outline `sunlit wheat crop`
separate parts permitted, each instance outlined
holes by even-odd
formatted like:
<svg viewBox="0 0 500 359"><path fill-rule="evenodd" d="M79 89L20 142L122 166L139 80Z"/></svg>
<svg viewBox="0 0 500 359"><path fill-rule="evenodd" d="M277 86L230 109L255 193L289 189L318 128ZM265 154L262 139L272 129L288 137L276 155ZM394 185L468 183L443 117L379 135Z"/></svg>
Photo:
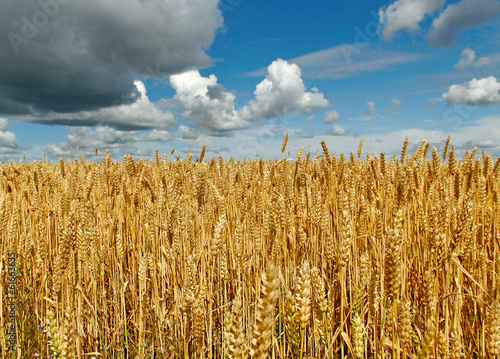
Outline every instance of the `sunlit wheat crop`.
<svg viewBox="0 0 500 359"><path fill-rule="evenodd" d="M500 354L500 251L500 161L472 150L458 160L448 140L443 154L422 142L414 154L407 154L406 140L400 157L366 153L363 159L362 140L356 154L333 156L322 141L323 154L302 158L302 148L294 160L204 160L205 146L197 161L190 155L184 160L156 156L156 161L136 160L129 156L114 162L106 151L102 164L78 158L72 161L0 164L1 288L1 357L84 358L345 358L494 358ZM8 253L16 253L16 317L17 353L7 351ZM280 150L286 151L287 135Z"/></svg>

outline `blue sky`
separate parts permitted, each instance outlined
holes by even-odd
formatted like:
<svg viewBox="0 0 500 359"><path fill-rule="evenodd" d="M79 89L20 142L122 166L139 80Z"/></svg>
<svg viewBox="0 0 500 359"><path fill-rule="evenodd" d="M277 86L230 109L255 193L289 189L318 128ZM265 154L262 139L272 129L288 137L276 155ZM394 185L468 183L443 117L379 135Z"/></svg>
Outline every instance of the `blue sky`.
<svg viewBox="0 0 500 359"><path fill-rule="evenodd" d="M0 18L0 146L0 161L40 160L45 152L48 160L72 159L79 155L95 161L95 148L102 154L107 147L113 159L121 160L125 154L152 159L156 148L173 160L176 154L184 158L190 148L196 157L203 143L207 146L207 158L220 155L241 160L250 157L281 158L281 143L286 132L290 135L286 155L293 158L301 146L313 154L321 148L321 140L325 140L331 152L350 154L364 137L364 151L399 155L405 136L410 140L410 152L424 139L441 151L448 134L459 155L475 147L495 157L500 156L500 2L491 0L316 1L307 3L296 1L204 0L90 0L85 2L77 0L5 0ZM199 127L210 114L209 128L204 130Z"/></svg>

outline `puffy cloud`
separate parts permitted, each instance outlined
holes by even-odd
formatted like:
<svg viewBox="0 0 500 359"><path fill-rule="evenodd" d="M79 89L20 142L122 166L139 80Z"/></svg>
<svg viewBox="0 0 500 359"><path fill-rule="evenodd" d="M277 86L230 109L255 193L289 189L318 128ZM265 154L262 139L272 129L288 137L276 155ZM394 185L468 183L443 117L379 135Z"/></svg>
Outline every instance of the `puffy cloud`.
<svg viewBox="0 0 500 359"><path fill-rule="evenodd" d="M128 0L98 0L76 1L44 0L40 1L24 0L3 0L0 15L0 72L0 114L27 115L34 113L67 113L97 110L135 102L140 96L133 81L143 77L162 78L189 69L211 65L211 59L206 53L223 21L217 0L150 0L146 1Z"/></svg>
<svg viewBox="0 0 500 359"><path fill-rule="evenodd" d="M11 132L3 131L1 132L0 133L0 147L16 148L18 147L17 138L15 134Z"/></svg>
<svg viewBox="0 0 500 359"><path fill-rule="evenodd" d="M262 117L269 118L294 114L304 114L309 113L316 109L326 107L329 103L317 88L312 88L310 92L305 91L305 87L301 78L301 69L296 65L279 59L268 66L268 74L264 80L256 86L255 99L250 101L239 110L235 108L235 94L225 90L219 83L216 76L212 74L204 78L197 70L193 70L170 76L170 83L175 92L173 103L181 108L183 118L193 122L197 126L210 132L211 136L234 136L234 130L240 130L248 128ZM199 135L191 126L180 126L176 136L185 139L193 139Z"/></svg>
<svg viewBox="0 0 500 359"><path fill-rule="evenodd" d="M373 116L376 113L375 104L376 103L368 101L367 104L368 108L364 111L361 114L361 116L369 117Z"/></svg>
<svg viewBox="0 0 500 359"><path fill-rule="evenodd" d="M347 135L349 131L348 130L346 127L339 126L337 125L333 125L327 132L327 134L329 134L333 136L342 136Z"/></svg>
<svg viewBox="0 0 500 359"><path fill-rule="evenodd" d="M379 9L379 27L385 40L390 40L395 33L403 29L407 29L411 31L415 31L419 29L419 23L424 19L426 15L433 13L445 4L445 0L398 0L388 6L384 6Z"/></svg>
<svg viewBox="0 0 500 359"><path fill-rule="evenodd" d="M7 131L9 127L9 123L7 119L3 118L0 118L0 132L2 132Z"/></svg>
<svg viewBox="0 0 500 359"><path fill-rule="evenodd" d="M173 137L172 136L168 131L154 129L154 130L148 132L146 138L148 141L157 142L164 142L171 141Z"/></svg>
<svg viewBox="0 0 500 359"><path fill-rule="evenodd" d="M209 126L217 130L230 130L246 128L250 124L241 119L239 113L236 111L234 102L235 98L234 94L224 91L223 87L217 83L217 77L212 74L208 77L202 77L197 69L179 74L173 75L170 78L171 87L176 91L174 98L180 105L183 110L182 116L189 120L193 120L200 125L211 113L214 120Z"/></svg>
<svg viewBox="0 0 500 359"><path fill-rule="evenodd" d="M180 125L177 132L175 133L175 137L179 139L181 139L196 140L199 136L199 134L193 128L182 125Z"/></svg>
<svg viewBox="0 0 500 359"><path fill-rule="evenodd" d="M480 58L476 61L475 62L476 56L476 55L475 51L471 50L471 49L467 47L461 52L461 56L459 61L455 66L455 68L461 69L465 68L469 66L480 67L485 66L489 66L494 61L489 57L484 57Z"/></svg>
<svg viewBox="0 0 500 359"><path fill-rule="evenodd" d="M458 3L448 5L444 11L438 17L433 20L431 28L427 36L429 44L436 46L451 46L453 43L459 31L467 29L471 27L483 24L497 17L500 13L500 3L496 0L463 0Z"/></svg>
<svg viewBox="0 0 500 359"><path fill-rule="evenodd" d="M450 86L448 91L442 94L442 99L445 100L448 106L460 104L477 105L496 105L500 104L500 82L493 76L479 79L474 78L471 80L462 84L455 84Z"/></svg>
<svg viewBox="0 0 500 359"><path fill-rule="evenodd" d="M265 79L257 85L254 92L256 99L252 100L239 111L242 119L249 122L255 121L261 117L269 119L278 116L283 116L289 114L304 114L309 113L317 109L325 108L329 105L329 101L325 99L323 94L319 92L307 92L301 76L302 75L300 67L295 64L291 64L284 60L278 59L268 66L268 73Z"/></svg>
<svg viewBox="0 0 500 359"><path fill-rule="evenodd" d="M395 98L391 100L391 105L389 108L385 108L382 112L384 114L392 114L403 106L403 105L402 101L396 98Z"/></svg>
<svg viewBox="0 0 500 359"><path fill-rule="evenodd" d="M331 111L326 111L322 117L322 121L327 124L339 121L340 120L340 116L338 112L335 110L329 110Z"/></svg>
<svg viewBox="0 0 500 359"><path fill-rule="evenodd" d="M310 122L315 121L315 117L313 116L308 116L308 117L303 120L303 121L308 122Z"/></svg>
<svg viewBox="0 0 500 359"><path fill-rule="evenodd" d="M11 132L8 131L9 125L9 124L8 120L4 118L0 118L0 149L3 148L16 149L19 147L17 142L17 138L15 134Z"/></svg>
<svg viewBox="0 0 500 359"><path fill-rule="evenodd" d="M455 66L457 68L461 69L466 67L472 65L476 57L476 53L472 50L467 47L462 51L461 55L460 60Z"/></svg>
<svg viewBox="0 0 500 359"><path fill-rule="evenodd" d="M175 113L169 110L163 110L160 105L149 101L144 84L140 81L135 81L134 84L139 95L135 103L118 105L104 108L93 111L82 111L70 113L58 113L52 112L35 116L30 115L16 116L17 120L36 122L48 124L54 124L76 126L92 126L100 124L105 125L119 129L125 129L129 130L153 128L173 128L177 123Z"/></svg>
<svg viewBox="0 0 500 359"><path fill-rule="evenodd" d="M68 151L63 148L64 144L58 144L60 145L49 143L44 146L43 147L43 152L53 156L53 158L58 158L63 157L68 154Z"/></svg>

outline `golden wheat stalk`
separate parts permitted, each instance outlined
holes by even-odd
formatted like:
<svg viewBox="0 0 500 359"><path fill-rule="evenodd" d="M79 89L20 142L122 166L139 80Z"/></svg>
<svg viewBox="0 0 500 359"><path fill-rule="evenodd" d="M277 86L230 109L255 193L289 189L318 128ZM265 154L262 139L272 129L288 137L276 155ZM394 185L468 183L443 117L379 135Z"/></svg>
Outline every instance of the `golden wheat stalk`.
<svg viewBox="0 0 500 359"><path fill-rule="evenodd" d="M278 269L275 265L271 263L267 272L263 272L261 282L262 282L261 293L262 296L258 299L258 304L256 312L256 321L252 335L252 345L250 353L252 358L265 359L268 355L268 351L272 343L272 339L274 328L275 318L274 311L280 292L280 281L278 277Z"/></svg>

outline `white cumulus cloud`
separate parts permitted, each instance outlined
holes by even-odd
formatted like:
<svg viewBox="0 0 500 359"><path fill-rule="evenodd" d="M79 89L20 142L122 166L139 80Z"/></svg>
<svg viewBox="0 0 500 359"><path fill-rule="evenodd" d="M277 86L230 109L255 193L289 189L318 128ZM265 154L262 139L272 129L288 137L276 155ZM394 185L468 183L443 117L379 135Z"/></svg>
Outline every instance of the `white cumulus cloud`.
<svg viewBox="0 0 500 359"><path fill-rule="evenodd" d="M1 131L3 132L0 132L0 147L16 148L18 147L16 135L14 133L5 131L6 132Z"/></svg>
<svg viewBox="0 0 500 359"><path fill-rule="evenodd" d="M164 142L171 141L172 139L172 135L167 131L155 129L150 131L149 131L146 137L147 141L158 142Z"/></svg>
<svg viewBox="0 0 500 359"><path fill-rule="evenodd" d="M362 115L360 116L371 117L376 113L375 104L376 103L368 101L367 104L368 108L360 114Z"/></svg>
<svg viewBox="0 0 500 359"><path fill-rule="evenodd" d="M471 80L462 84L455 84L450 86L447 92L443 93L442 99L445 100L448 106L460 104L477 105L496 105L500 104L500 83L495 76L490 76L490 77L478 79L474 78Z"/></svg>
<svg viewBox="0 0 500 359"><path fill-rule="evenodd" d="M291 64L284 60L280 59L274 61L268 66L266 78L256 86L255 95L255 100L252 100L240 110L241 118L246 121L252 122L261 117L269 119L273 117L282 116L289 114L304 114L309 113L315 110L327 107L329 103L321 92L307 92L301 76L302 76L301 70L299 66L295 64Z"/></svg>
<svg viewBox="0 0 500 359"><path fill-rule="evenodd" d="M235 105L235 95L225 89L218 81L216 76L212 74L204 78L197 70L193 70L170 76L170 83L175 93L172 101L162 101L168 105L174 104L181 108L183 117L199 126L209 117L208 129L213 136L232 136L234 130L242 130L250 127L262 118L268 119L281 116L307 114L317 109L326 108L330 102L324 98L324 94L314 87L307 91L302 79L302 72L299 66L278 58L267 67L267 74L264 80L257 84L254 93L255 99L249 101L242 107L237 109ZM179 128L178 135L184 138L192 135L184 129Z"/></svg>
<svg viewBox="0 0 500 359"><path fill-rule="evenodd" d="M395 33L403 29L407 29L414 32L420 28L419 23L424 19L426 15L433 13L444 5L445 0L398 0L388 6L384 6L379 9L379 27L385 40L390 40Z"/></svg>
<svg viewBox="0 0 500 359"><path fill-rule="evenodd" d="M335 110L332 110L325 112L322 118L322 121L327 124L339 121L340 120L340 116L338 112Z"/></svg>
<svg viewBox="0 0 500 359"><path fill-rule="evenodd" d="M0 130L1 132L6 131L7 131L9 127L9 123L7 119L3 118L0 118Z"/></svg>
<svg viewBox="0 0 500 359"><path fill-rule="evenodd" d="M100 126L93 130L89 127L74 127L70 129L67 138L67 147L79 146L84 149L87 148L93 149L107 147L115 147L120 144L134 142L138 142L143 139L137 131L122 131L106 126Z"/></svg>
<svg viewBox="0 0 500 359"><path fill-rule="evenodd" d="M194 121L199 124L203 122L210 114L215 114L216 121L212 125L214 129L221 130L230 130L246 128L250 125L241 119L235 107L235 95L229 92L225 91L221 85L217 83L217 77L212 74L208 77L202 77L197 69L179 74L170 76L170 82L172 87L176 92L173 98L178 101L184 111L182 114L184 118Z"/></svg>
<svg viewBox="0 0 500 359"><path fill-rule="evenodd" d="M8 120L4 118L0 118L0 147L14 148L18 148L17 138L15 134L11 132L8 131L9 125L9 124Z"/></svg>
<svg viewBox="0 0 500 359"><path fill-rule="evenodd" d="M347 135L349 131L348 130L346 127L335 125L333 125L327 132L327 134L329 134L333 136L342 136Z"/></svg>
<svg viewBox="0 0 500 359"><path fill-rule="evenodd" d="M181 125L180 125L177 132L175 134L176 139L181 139L196 140L199 136L193 128L187 126Z"/></svg>

